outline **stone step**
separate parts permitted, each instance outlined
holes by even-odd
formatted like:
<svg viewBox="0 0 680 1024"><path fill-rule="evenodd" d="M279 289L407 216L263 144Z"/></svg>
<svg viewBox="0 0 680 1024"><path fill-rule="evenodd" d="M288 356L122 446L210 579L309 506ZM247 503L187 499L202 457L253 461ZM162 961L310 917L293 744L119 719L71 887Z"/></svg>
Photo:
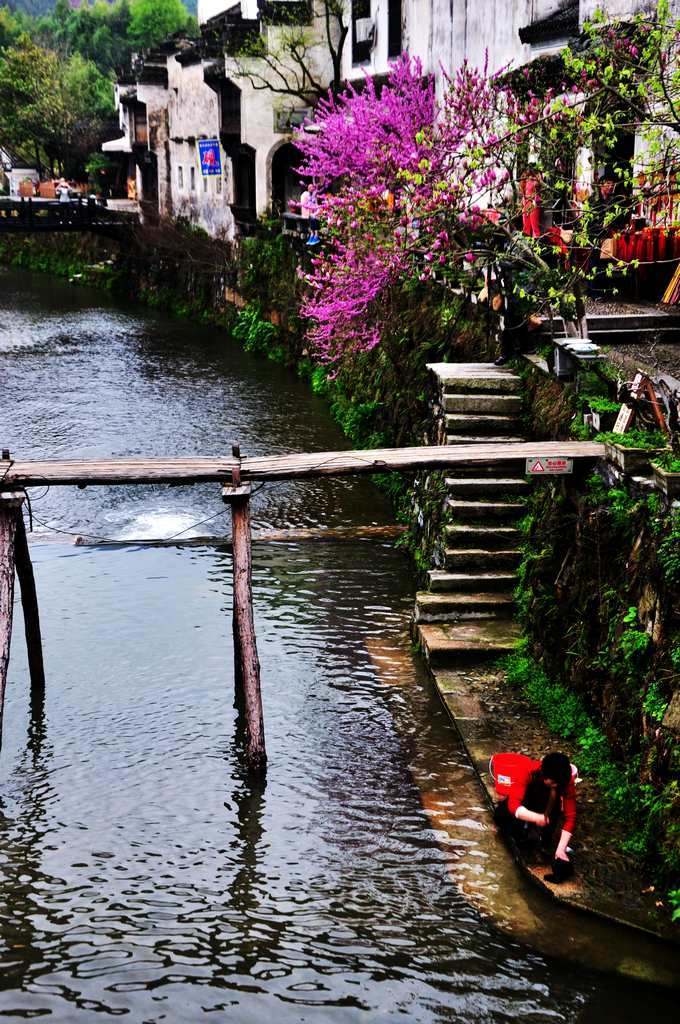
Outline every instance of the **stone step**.
<svg viewBox="0 0 680 1024"><path fill-rule="evenodd" d="M506 477L500 478L492 476L463 476L446 478L446 486L449 492L458 496L463 495L489 495L494 498L500 494L524 494L528 492L530 485L524 477Z"/></svg>
<svg viewBox="0 0 680 1024"><path fill-rule="evenodd" d="M451 592L504 591L515 587L517 580L516 574L511 570L501 569L495 572L450 572L445 570L437 569L428 571L428 580L430 591L437 593Z"/></svg>
<svg viewBox="0 0 680 1024"><path fill-rule="evenodd" d="M454 434L497 435L512 435L518 426L519 418L514 416L462 414L456 413L446 414L446 430Z"/></svg>
<svg viewBox="0 0 680 1024"><path fill-rule="evenodd" d="M471 546L464 548L446 548L445 553L445 564L448 569L489 569L512 568L517 566L521 560L522 552L518 549L506 548L491 549Z"/></svg>
<svg viewBox="0 0 680 1024"><path fill-rule="evenodd" d="M669 328L635 329L623 329L589 330L589 339L599 345L650 344L656 342L663 344L676 344L680 342L680 329L676 327Z"/></svg>
<svg viewBox="0 0 680 1024"><path fill-rule="evenodd" d="M651 311L647 313L615 314L587 314L587 324L589 330L643 330L657 328L674 328L680 331L680 314ZM556 319L554 323L555 333L564 334L564 325L562 319ZM545 321L540 333L550 335L549 322Z"/></svg>
<svg viewBox="0 0 680 1024"><path fill-rule="evenodd" d="M457 621L461 619L480 618L507 617L512 615L514 607L514 598L511 592L489 592L435 593L427 591L418 593L416 599L415 618L416 622L430 622Z"/></svg>
<svg viewBox="0 0 680 1024"><path fill-rule="evenodd" d="M611 326L603 328L596 328L589 325L587 338L597 344L604 345L649 344L655 341L668 344L677 344L680 340L680 326L638 327L619 327ZM563 341L566 337L564 331L555 332L555 339ZM542 335L542 340L550 341L550 334Z"/></svg>
<svg viewBox="0 0 680 1024"><path fill-rule="evenodd" d="M476 363L472 364L452 363L428 364L428 369L432 370L439 379L444 390L450 391L491 393L496 392L516 393L522 390L522 378L506 367L497 367L492 363Z"/></svg>
<svg viewBox="0 0 680 1024"><path fill-rule="evenodd" d="M510 444L525 443L525 438L518 436L480 436L447 434L446 445L467 444Z"/></svg>
<svg viewBox="0 0 680 1024"><path fill-rule="evenodd" d="M467 479L472 478L489 480L496 479L500 476L504 479L525 478L526 458L517 458L510 460L504 461L501 467L497 463L485 464L477 463L472 460L458 463L448 469L452 479Z"/></svg>
<svg viewBox="0 0 680 1024"><path fill-rule="evenodd" d="M459 521L467 521L476 522L500 520L505 521L521 518L526 513L526 506L520 502L467 501L449 498L446 503L447 510Z"/></svg>
<svg viewBox="0 0 680 1024"><path fill-rule="evenodd" d="M520 544L523 536L521 531L514 526L500 525L456 525L447 525L444 530L447 547L453 549L475 548L482 549L508 549L513 548Z"/></svg>
<svg viewBox="0 0 680 1024"><path fill-rule="evenodd" d="M445 624L419 624L416 628L416 633L426 659L432 667L439 667L474 662L489 662L513 651L520 637L520 628L515 622L500 619Z"/></svg>
<svg viewBox="0 0 680 1024"><path fill-rule="evenodd" d="M522 407L522 399L520 395L500 394L470 394L455 392L451 392L447 390L443 397L445 412L450 413L501 413L505 415L521 412Z"/></svg>

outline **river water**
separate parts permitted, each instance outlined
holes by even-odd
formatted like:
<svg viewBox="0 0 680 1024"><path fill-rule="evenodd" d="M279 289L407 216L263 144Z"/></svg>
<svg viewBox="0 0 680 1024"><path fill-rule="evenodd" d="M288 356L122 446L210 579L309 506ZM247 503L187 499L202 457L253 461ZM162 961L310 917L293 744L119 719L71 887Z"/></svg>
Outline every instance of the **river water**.
<svg viewBox="0 0 680 1024"><path fill-rule="evenodd" d="M407 630L415 583L406 560L391 544L374 540L259 543L254 548L254 589L270 762L265 787L252 788L242 774L232 696L230 555L218 541L229 529L216 486L33 490L34 556L43 623L48 683L44 706L29 699L23 631L15 629L0 764L0 1018L70 1022L122 1015L135 1022L383 1022L618 1022L675 1019L676 999L664 991L544 954L565 952L562 935L543 936L541 955L516 936L499 932L482 912L490 894L478 790L454 734L410 648ZM247 455L345 447L322 401L283 368L250 356L213 328L173 321L43 277L0 270L0 443L18 457L225 454L236 437ZM256 530L390 523L386 502L369 481L283 483L263 488L253 500ZM215 543L157 548L133 542L181 532L184 537L214 535ZM74 546L71 534L131 540L125 547ZM473 905L464 895L468 884L479 896Z"/></svg>

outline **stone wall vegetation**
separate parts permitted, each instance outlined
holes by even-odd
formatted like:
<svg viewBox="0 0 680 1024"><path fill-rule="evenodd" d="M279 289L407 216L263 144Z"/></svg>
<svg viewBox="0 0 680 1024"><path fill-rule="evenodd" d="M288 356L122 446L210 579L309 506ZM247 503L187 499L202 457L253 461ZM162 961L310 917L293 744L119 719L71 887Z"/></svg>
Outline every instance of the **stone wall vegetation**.
<svg viewBox="0 0 680 1024"><path fill-rule="evenodd" d="M509 684L520 687L531 704L538 708L556 735L577 741L579 769L596 778L604 790L611 814L627 825L626 849L654 874L661 891L670 892L667 905L679 915L677 895L680 885L680 732L671 709L680 691L680 604L677 597L680 580L680 512L656 493L640 490L603 468L579 486L544 483L534 489L523 525L525 541L517 593L519 614L526 638L520 650L507 661Z"/></svg>

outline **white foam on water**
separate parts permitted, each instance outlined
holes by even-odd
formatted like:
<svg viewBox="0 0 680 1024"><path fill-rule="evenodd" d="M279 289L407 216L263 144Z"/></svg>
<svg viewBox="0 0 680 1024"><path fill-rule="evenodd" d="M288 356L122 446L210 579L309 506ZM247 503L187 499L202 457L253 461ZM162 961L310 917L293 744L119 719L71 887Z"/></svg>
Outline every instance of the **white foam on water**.
<svg viewBox="0 0 680 1024"><path fill-rule="evenodd" d="M152 511L139 513L121 530L116 532L115 539L124 540L150 540L154 539L165 540L169 539L180 533L183 539L198 536L198 528L191 528L201 517L196 513L183 513L167 509L156 509Z"/></svg>

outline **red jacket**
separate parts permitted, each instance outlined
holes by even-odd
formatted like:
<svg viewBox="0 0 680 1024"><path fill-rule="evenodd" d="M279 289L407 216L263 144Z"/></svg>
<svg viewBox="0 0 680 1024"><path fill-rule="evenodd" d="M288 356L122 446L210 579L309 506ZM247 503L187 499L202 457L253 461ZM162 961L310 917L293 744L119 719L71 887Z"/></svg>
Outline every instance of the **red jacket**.
<svg viewBox="0 0 680 1024"><path fill-rule="evenodd" d="M522 804L531 774L541 768L541 761L532 759L525 755L513 753L497 753L491 758L490 767L496 791L501 798L507 798L509 811L514 815ZM561 808L564 815L563 829L571 833L574 829L576 818L576 800L575 781L578 769L572 764L572 775L565 793L561 799Z"/></svg>

